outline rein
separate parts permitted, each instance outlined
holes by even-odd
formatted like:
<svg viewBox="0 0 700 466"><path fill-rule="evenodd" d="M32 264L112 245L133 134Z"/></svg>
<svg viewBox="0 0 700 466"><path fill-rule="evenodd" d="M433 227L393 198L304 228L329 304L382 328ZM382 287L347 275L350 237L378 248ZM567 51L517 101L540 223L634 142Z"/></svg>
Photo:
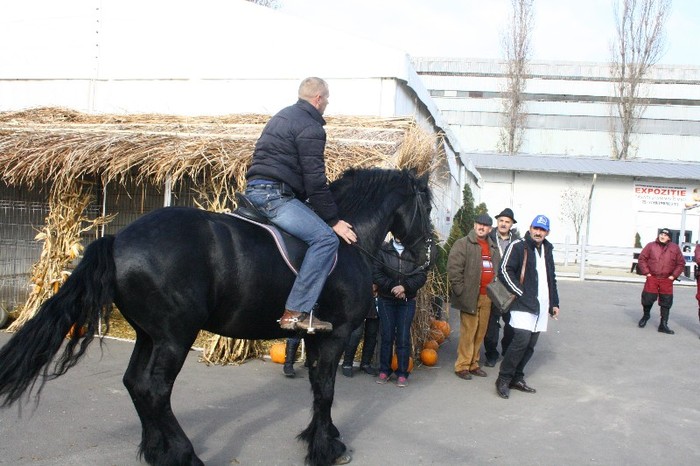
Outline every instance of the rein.
<svg viewBox="0 0 700 466"><path fill-rule="evenodd" d="M404 276L414 275L425 270L430 266L433 240L432 235L425 231L425 217L427 213L423 200L424 193L416 191L414 186L414 192L417 196L415 206L409 226L409 232L419 214L420 215L422 235L405 247L410 250L421 241L424 241L426 245L426 261L409 273L405 273L385 263L381 259L364 248L357 243L353 244L365 255L370 258L373 262L378 263L390 270ZM409 259L404 261L416 264L418 263Z"/></svg>
<svg viewBox="0 0 700 466"><path fill-rule="evenodd" d="M378 257L359 245L359 243L354 243L353 246L357 247L363 254L370 258L373 262L378 263L390 270L391 270L401 275L406 276L417 274L427 269L430 265L432 238L428 238L426 241L426 261L409 273L403 272L395 268L384 262ZM410 260L404 260L404 262L409 262L415 264L417 262Z"/></svg>

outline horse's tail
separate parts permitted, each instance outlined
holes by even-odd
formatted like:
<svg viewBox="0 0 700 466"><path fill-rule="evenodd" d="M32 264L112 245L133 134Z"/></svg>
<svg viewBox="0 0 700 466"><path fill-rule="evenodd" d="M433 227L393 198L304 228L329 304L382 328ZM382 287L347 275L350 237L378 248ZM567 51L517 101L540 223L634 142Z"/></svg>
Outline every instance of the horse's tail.
<svg viewBox="0 0 700 466"><path fill-rule="evenodd" d="M38 395L46 381L62 375L82 358L93 339L101 318L108 320L114 293L115 269L113 254L114 236L109 235L95 241L88 246L82 259L71 275L54 296L42 304L36 315L23 326L0 351L0 406L7 406L19 400L26 391L32 389L38 377L42 375L42 381L37 391ZM68 332L73 328L77 330L87 326L83 338L80 331L73 331L63 353L52 366L51 361L59 351Z"/></svg>

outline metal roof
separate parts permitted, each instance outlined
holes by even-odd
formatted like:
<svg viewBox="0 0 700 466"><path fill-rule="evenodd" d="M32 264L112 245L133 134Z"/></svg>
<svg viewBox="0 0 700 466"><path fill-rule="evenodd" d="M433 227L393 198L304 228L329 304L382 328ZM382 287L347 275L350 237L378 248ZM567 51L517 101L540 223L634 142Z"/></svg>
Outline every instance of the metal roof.
<svg viewBox="0 0 700 466"><path fill-rule="evenodd" d="M484 152L480 153L460 153L462 160L471 160L477 169L493 169L538 172L589 174L646 178L654 178L688 180L700 180L700 163L653 160L616 160L600 157L587 157L555 155L509 155Z"/></svg>

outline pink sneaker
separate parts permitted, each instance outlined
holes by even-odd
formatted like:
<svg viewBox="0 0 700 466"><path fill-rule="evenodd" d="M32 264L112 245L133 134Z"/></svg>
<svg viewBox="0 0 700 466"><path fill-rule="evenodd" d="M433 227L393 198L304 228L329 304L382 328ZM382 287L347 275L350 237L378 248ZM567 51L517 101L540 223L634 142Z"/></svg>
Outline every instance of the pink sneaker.
<svg viewBox="0 0 700 466"><path fill-rule="evenodd" d="M385 372L384 374L383 372L379 374L379 376L376 381L379 384L384 384L388 382L389 381L389 377Z"/></svg>
<svg viewBox="0 0 700 466"><path fill-rule="evenodd" d="M408 382L406 377L400 376L397 381L397 387L403 388L407 386Z"/></svg>

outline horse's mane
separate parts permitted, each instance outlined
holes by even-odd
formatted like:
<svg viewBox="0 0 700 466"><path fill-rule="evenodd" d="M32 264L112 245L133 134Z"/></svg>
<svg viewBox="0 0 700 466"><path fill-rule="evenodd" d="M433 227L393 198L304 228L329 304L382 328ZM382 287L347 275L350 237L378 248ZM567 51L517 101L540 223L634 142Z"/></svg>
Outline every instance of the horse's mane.
<svg viewBox="0 0 700 466"><path fill-rule="evenodd" d="M343 173L340 178L333 182L330 186L340 212L344 215L352 216L361 208L365 208L369 205L381 205L384 198L391 193L397 190L402 194L406 195L410 193L417 181L414 175L408 170L394 170L375 168L364 169L360 168L350 168Z"/></svg>

